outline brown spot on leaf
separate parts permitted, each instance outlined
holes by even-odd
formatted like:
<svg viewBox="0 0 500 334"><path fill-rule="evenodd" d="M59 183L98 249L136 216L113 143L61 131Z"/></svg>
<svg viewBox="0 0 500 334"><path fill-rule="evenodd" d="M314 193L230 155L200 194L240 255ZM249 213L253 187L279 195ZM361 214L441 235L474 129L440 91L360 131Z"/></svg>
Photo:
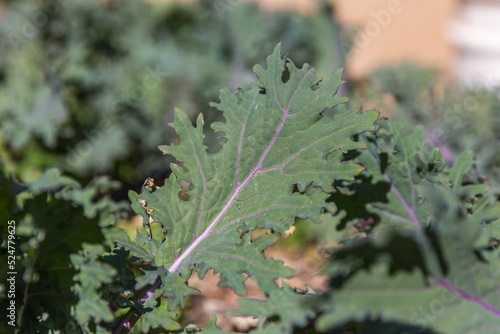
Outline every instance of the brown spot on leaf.
<svg viewBox="0 0 500 334"><path fill-rule="evenodd" d="M178 193L179 198L183 201L187 201L189 200L189 196L188 192L190 189L191 184L189 181L185 180L177 180L178 184L181 186L181 190Z"/></svg>

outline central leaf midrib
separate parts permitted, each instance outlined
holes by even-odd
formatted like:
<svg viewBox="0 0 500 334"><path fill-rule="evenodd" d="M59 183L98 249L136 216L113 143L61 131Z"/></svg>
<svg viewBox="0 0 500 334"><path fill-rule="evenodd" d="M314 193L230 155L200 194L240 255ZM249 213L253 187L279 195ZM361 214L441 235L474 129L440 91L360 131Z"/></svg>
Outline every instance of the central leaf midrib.
<svg viewBox="0 0 500 334"><path fill-rule="evenodd" d="M192 253L192 252L211 232L211 231L216 225L234 202L237 197L241 191L255 175L259 171L262 164L270 149L274 143L279 134L281 130L285 120L288 115L286 110L285 113L274 137L261 156L259 162L256 166L243 182L236 187L233 193L230 198L226 204L222 209L217 216L201 235L195 238L191 244L172 264L168 269L169 272L175 272L181 265L183 260Z"/></svg>
<svg viewBox="0 0 500 334"><path fill-rule="evenodd" d="M397 188L394 184L391 179L387 173L382 174L385 179L390 185L391 189L395 194L398 198L411 218L410 223L417 227L418 230L421 230L420 223L417 218L415 212L406 201L405 199ZM371 150L368 150L369 156L374 160L375 164L381 168L379 161L377 159ZM365 138L363 137L362 136L364 144L368 145ZM410 179L410 183L412 183L413 182L411 178Z"/></svg>
<svg viewBox="0 0 500 334"><path fill-rule="evenodd" d="M307 76L311 72L308 70L303 76L294 92L292 94L288 102L286 109L281 108L284 112L284 114L276 132L271 141L267 146L258 163L252 171L240 185L236 186L235 190L226 204L215 218L200 236L195 237L195 238L191 244L172 264L167 270L172 273L180 268L183 260L190 255L193 251L205 238L209 236L212 230L217 224L234 202L241 191L255 175L260 169L265 158L278 137L283 127L289 111L292 102L296 94ZM276 93L276 87L275 89L275 95Z"/></svg>

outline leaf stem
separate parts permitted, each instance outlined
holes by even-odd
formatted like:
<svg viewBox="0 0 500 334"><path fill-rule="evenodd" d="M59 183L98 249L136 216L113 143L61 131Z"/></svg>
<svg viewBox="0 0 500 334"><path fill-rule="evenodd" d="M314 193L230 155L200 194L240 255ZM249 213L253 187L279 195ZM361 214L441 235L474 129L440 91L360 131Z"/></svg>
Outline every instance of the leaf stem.
<svg viewBox="0 0 500 334"><path fill-rule="evenodd" d="M130 309L113 331L113 334L125 334L129 333L132 328L139 319L140 319L140 315L135 314L135 310L132 306ZM144 304L148 300L153 297L155 291L162 283L158 276L155 283L149 287L139 299L139 303Z"/></svg>

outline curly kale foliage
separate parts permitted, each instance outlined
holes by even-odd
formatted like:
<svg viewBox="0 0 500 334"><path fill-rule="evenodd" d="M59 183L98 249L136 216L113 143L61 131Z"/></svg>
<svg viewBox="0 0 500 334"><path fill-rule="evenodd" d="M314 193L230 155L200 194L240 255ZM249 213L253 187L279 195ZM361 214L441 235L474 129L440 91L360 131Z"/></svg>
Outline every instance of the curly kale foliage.
<svg viewBox="0 0 500 334"><path fill-rule="evenodd" d="M7 242L7 225L2 224L1 271L1 280L2 307L6 308L9 301L5 284L8 272L15 272L17 323L20 332L41 333L50 333L58 330L67 333L86 332L98 329L101 322L114 320L114 316L107 299L109 293L104 286L111 284L115 273L113 267L103 261L102 254L112 246L112 240L121 234L113 225L125 207L123 203L116 203L103 193L117 186L104 178L93 185L83 188L75 181L62 175L58 169L49 169L35 181L26 185L18 183L0 174L0 189L3 204L0 208L0 215L15 222L15 270L7 269L7 256L12 255L12 249ZM15 329L9 325L2 323L3 330ZM102 196L98 201L95 196Z"/></svg>
<svg viewBox="0 0 500 334"><path fill-rule="evenodd" d="M342 160L344 152L364 148L365 144L353 141L351 137L365 131L373 131L378 112L359 113L357 109L339 111L332 119L322 115L326 108L333 108L348 99L334 96L341 82L341 71L336 71L325 83L318 80L309 64L298 69L288 58L280 56L281 44L267 59L267 69L257 65L254 70L260 80L248 90L232 92L225 88L220 94L220 103L212 105L222 111L226 122L213 124L214 130L222 132L225 142L219 152L211 155L203 144L203 117L199 115L195 128L183 111L176 110L173 126L180 138L180 144L176 146L160 146L162 151L175 157L179 163L171 165L174 174L159 188L148 179L141 194L129 193L134 209L143 216L146 225L161 225L161 234L139 235L135 241L124 239L117 243L151 264L137 281L137 290L150 284L150 295L169 297L169 307L177 307L187 295L195 292L185 285L194 267L203 278L208 269L212 269L222 277L219 285L231 287L242 296L245 292L244 281L250 275L267 295L278 289L274 282L277 278L290 276L293 272L279 261L263 257L263 250L277 240L275 235L263 235L253 241L249 232L259 227L283 234L293 224L295 217L308 218L318 221L325 210L335 212L335 205L326 202L332 183L337 179L351 180L362 171L362 167L352 162ZM324 190L310 195L304 193L309 184ZM187 196L181 196L180 180L189 184Z"/></svg>

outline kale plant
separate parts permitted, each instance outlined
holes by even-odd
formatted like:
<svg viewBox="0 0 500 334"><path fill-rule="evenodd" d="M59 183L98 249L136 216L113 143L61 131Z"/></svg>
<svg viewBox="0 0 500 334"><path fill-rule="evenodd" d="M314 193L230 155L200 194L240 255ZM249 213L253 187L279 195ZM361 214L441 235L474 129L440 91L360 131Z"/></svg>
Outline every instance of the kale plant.
<svg viewBox="0 0 500 334"><path fill-rule="evenodd" d="M210 268L220 275L220 286L229 287L242 297L246 292L244 281L253 278L267 299L240 298L240 307L230 313L258 318L260 323L250 333L492 333L500 331L499 196L476 170L473 150L457 155L452 165L446 163L441 151L425 143L422 125L410 130L401 123L380 119L378 112L346 107L349 99L336 95L343 78L341 69L322 82L309 65L297 68L277 45L264 66L253 67L259 80L247 89L220 90L220 102L211 104L222 112L223 121L211 124L221 138L222 146L215 154L204 145L204 121L201 113L194 126L186 113L176 108L172 125L179 138L179 144L158 146L163 153L173 157L172 174L161 187L151 177L145 180L141 193L129 192L133 210L143 218L144 231L138 231L135 238L113 232L111 216L120 212L105 196L94 202L95 192L90 193L52 169L38 181L25 187L11 185L5 177L0 185L1 195L21 194L17 188L30 190L31 195L1 208L3 213L12 215L12 205L23 215L19 219L29 241L18 250L22 256L25 292L50 287L48 297L43 294L18 299L23 311L17 324L24 332L134 333L223 333L213 316L205 328L181 325L178 318L190 296L199 292L188 281L195 270L202 279ZM324 228L338 232L354 228L358 234L345 233L340 248L331 249L323 270L328 277L328 291L298 290L280 280L294 273L278 259L264 257L264 250L288 232L298 218L325 224ZM52 229L63 229L69 237L57 238ZM55 297L64 297L64 302L54 302Z"/></svg>

